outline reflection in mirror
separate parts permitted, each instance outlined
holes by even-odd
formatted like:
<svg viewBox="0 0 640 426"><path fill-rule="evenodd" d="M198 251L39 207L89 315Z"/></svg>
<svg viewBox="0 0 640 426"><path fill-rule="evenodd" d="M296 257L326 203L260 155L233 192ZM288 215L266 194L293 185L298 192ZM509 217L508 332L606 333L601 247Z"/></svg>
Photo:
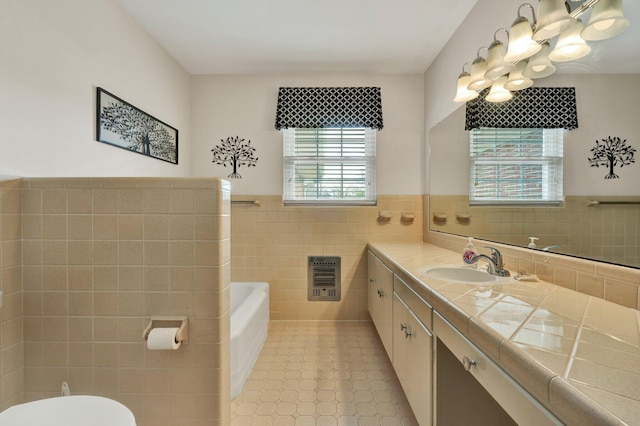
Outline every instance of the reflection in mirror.
<svg viewBox="0 0 640 426"><path fill-rule="evenodd" d="M464 105L430 130L430 229L526 247L530 242L529 237L535 237L536 249L550 251L640 268L640 164L628 164L621 168L616 166L617 179L604 179L610 173L607 167L592 167L588 160L597 142L610 137L619 137L636 150L640 149L640 120L636 107L640 99L640 74L575 74L565 73L552 76L537 82L537 87L575 87L579 128L564 133L564 203L560 206L469 206L469 132L464 130L465 112ZM622 204L593 204L594 200L605 202L622 200Z"/></svg>

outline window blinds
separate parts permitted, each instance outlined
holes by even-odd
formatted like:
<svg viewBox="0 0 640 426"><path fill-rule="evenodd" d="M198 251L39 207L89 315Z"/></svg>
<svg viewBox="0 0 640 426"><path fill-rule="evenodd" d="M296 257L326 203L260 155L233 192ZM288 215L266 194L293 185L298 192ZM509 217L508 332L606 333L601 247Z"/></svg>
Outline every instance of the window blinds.
<svg viewBox="0 0 640 426"><path fill-rule="evenodd" d="M560 204L563 200L563 129L507 129L481 128L471 130L470 149L470 205L494 204Z"/></svg>
<svg viewBox="0 0 640 426"><path fill-rule="evenodd" d="M284 129L284 184L283 195L285 204L310 204L310 202L320 204L357 204L374 205L376 201L375 186L375 130L363 128L324 128L320 129Z"/></svg>

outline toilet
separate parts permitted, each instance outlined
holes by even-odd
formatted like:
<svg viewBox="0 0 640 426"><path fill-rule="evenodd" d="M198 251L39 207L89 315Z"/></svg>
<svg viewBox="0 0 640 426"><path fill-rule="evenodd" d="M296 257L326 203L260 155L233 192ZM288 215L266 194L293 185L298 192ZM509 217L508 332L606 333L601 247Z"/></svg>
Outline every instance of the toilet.
<svg viewBox="0 0 640 426"><path fill-rule="evenodd" d="M136 426L135 419L131 411L124 405L116 401L103 397L83 395L74 395L44 399L13 406L0 413L0 426L37 426L41 425L54 426Z"/></svg>

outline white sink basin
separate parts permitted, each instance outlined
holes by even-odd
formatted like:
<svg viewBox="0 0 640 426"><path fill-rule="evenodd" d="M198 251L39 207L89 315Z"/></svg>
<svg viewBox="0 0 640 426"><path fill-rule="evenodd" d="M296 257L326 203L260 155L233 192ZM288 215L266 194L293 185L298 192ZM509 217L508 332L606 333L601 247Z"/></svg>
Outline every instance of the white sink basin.
<svg viewBox="0 0 640 426"><path fill-rule="evenodd" d="M488 273L482 270L471 268L452 266L444 266L440 267L431 267L418 271L424 276L440 280L460 282L469 283L490 284L492 283L497 284L499 280L497 276Z"/></svg>

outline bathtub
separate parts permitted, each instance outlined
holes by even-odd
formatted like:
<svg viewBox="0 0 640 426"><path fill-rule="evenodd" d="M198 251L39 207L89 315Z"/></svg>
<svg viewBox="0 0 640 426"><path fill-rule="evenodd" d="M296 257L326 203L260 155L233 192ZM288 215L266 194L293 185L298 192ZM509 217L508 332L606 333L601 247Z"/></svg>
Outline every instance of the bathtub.
<svg viewBox="0 0 640 426"><path fill-rule="evenodd" d="M267 282L232 282L230 288L231 312L230 323L231 335L230 339L231 353L231 399L235 398L241 391L262 349L267 337L269 317L269 287Z"/></svg>

